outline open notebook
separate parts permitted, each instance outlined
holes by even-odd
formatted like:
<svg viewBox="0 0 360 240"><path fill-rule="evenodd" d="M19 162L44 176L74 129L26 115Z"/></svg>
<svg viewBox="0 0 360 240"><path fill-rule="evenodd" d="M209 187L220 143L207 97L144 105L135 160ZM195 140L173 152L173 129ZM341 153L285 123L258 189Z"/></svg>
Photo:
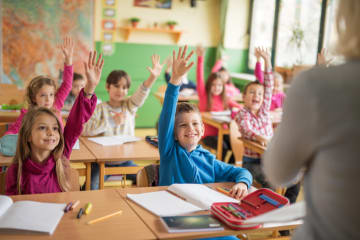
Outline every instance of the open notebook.
<svg viewBox="0 0 360 240"><path fill-rule="evenodd" d="M168 187L168 191L160 191L138 194L127 194L127 197L136 203L158 216L171 216L191 213L192 212L204 210L209 210L212 204L216 202L240 202L237 200L227 196L204 185L200 184L173 184Z"/></svg>
<svg viewBox="0 0 360 240"><path fill-rule="evenodd" d="M56 228L62 217L64 213L64 209L67 204L47 203L38 202L32 201L18 201L14 203L10 197L4 195L0 195L0 230L13 230L32 231L42 233L52 234Z"/></svg>
<svg viewBox="0 0 360 240"><path fill-rule="evenodd" d="M98 137L88 138L88 140L90 140L98 144L105 146L120 145L124 143L131 142L139 141L140 139L140 138L132 136L124 135L120 135L122 136L110 136Z"/></svg>

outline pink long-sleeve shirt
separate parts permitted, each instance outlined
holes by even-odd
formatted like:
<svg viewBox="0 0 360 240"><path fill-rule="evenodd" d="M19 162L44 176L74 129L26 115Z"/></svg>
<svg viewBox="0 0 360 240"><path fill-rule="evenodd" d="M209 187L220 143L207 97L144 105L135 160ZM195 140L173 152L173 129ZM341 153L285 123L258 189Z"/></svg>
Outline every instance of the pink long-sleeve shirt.
<svg viewBox="0 0 360 240"><path fill-rule="evenodd" d="M64 104L66 98L70 92L72 88L73 72L73 67L72 65L68 66L64 64L63 82L56 93L54 102L53 107L61 125L61 128L64 129L61 114L61 110ZM28 110L26 109L21 109L21 111L20 115L15 122L10 125L8 130L7 131L4 135L11 134L17 134L19 131L21 127L23 117L24 117Z"/></svg>
<svg viewBox="0 0 360 240"><path fill-rule="evenodd" d="M284 92L280 92L276 94L274 94L272 95L271 102L270 111L272 111L278 108L282 108L286 96ZM254 72L256 78L262 85L264 82L264 74L261 69L261 63L258 61L257 60Z"/></svg>
<svg viewBox="0 0 360 240"><path fill-rule="evenodd" d="M232 98L240 94L241 93L240 90L231 82L229 82L225 84L225 89L226 95L227 97ZM218 59L214 65L211 71L212 73L217 72L220 70L223 64L223 61L220 59Z"/></svg>
<svg viewBox="0 0 360 240"><path fill-rule="evenodd" d="M35 162L29 157L23 161L21 188L22 195L23 194L50 193L62 191L58 182L56 172L56 163L53 155L50 155L47 160L41 163ZM96 107L97 98L95 95L90 99L86 98L84 94L82 89L72 108L68 118L67 123L64 129L64 148L63 157L67 162L70 157L73 145L74 145L81 133L83 128L83 124L90 118ZM14 195L18 194L17 187L17 178L18 164L13 164L7 169L6 184L6 195Z"/></svg>
<svg viewBox="0 0 360 240"><path fill-rule="evenodd" d="M197 90L199 97L199 110L202 112L208 111L207 108L207 95L205 87L204 78L204 57L202 56L198 56L197 63ZM221 96L212 96L212 105L210 111L223 111L225 110ZM217 136L218 134L218 129L212 126L205 124L205 130L204 137L209 136ZM228 99L228 104L230 108L242 108L242 105L241 105L230 99Z"/></svg>

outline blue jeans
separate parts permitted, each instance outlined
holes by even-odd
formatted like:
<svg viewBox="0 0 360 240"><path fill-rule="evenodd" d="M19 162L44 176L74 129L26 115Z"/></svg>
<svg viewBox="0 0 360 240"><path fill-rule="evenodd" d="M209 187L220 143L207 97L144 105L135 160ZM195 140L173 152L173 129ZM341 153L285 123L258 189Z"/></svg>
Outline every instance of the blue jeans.
<svg viewBox="0 0 360 240"><path fill-rule="evenodd" d="M99 165L96 163L91 163L91 190L95 190L99 189L99 178L100 172ZM114 165L109 165L105 164L105 167L121 167L134 166L138 166L132 161L127 161L122 163ZM128 178L126 179L132 180L135 184L136 180L136 174L131 174L126 176ZM111 175L105 175L104 178L105 182Z"/></svg>

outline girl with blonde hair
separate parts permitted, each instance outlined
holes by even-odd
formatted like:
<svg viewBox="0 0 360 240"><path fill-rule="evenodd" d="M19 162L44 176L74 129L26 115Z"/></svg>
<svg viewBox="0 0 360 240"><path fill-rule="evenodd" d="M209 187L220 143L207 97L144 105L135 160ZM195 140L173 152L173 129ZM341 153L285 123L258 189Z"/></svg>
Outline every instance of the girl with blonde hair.
<svg viewBox="0 0 360 240"><path fill-rule="evenodd" d="M48 193L66 191L70 191L69 178L69 159L73 146L80 135L84 124L91 116L96 106L97 98L94 94L95 89L100 80L101 72L103 65L101 54L95 65L96 53L90 52L88 61L85 65L85 70L88 81L85 87L81 91L72 108L64 131L62 131L60 122L55 113L46 107L31 108L24 118L19 134L16 152L12 165L8 168L6 178L6 195L23 194Z"/></svg>

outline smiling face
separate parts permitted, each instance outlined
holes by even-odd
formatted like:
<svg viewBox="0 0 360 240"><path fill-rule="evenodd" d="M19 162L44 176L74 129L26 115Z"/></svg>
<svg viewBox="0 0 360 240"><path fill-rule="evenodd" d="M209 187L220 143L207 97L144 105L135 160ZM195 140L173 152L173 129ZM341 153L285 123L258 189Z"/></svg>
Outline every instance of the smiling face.
<svg viewBox="0 0 360 240"><path fill-rule="evenodd" d="M179 144L189 152L190 152L196 148L200 140L204 133L204 125L202 122L201 117L199 113L194 111L192 112L186 112L178 113L175 120L175 139L178 140Z"/></svg>
<svg viewBox="0 0 360 240"><path fill-rule="evenodd" d="M51 108L53 105L55 97L55 89L53 86L45 84L39 89L35 96L33 100L36 104L37 106L42 107Z"/></svg>
<svg viewBox="0 0 360 240"><path fill-rule="evenodd" d="M115 84L107 84L107 90L109 94L109 98L110 102L118 103L126 97L128 93L128 85L127 80L123 77Z"/></svg>
<svg viewBox="0 0 360 240"><path fill-rule="evenodd" d="M248 86L244 94L243 99L245 107L247 107L252 113L257 114L263 102L264 94L264 89L263 85L259 84L252 84Z"/></svg>
<svg viewBox="0 0 360 240"><path fill-rule="evenodd" d="M210 90L212 95L215 96L221 95L223 91L224 87L224 83L222 79L221 78L217 78L212 82Z"/></svg>
<svg viewBox="0 0 360 240"><path fill-rule="evenodd" d="M32 127L31 134L29 141L30 142L31 150L35 152L41 152L48 151L50 155L50 152L59 144L60 138L60 128L57 121L54 116L44 113L37 116Z"/></svg>

